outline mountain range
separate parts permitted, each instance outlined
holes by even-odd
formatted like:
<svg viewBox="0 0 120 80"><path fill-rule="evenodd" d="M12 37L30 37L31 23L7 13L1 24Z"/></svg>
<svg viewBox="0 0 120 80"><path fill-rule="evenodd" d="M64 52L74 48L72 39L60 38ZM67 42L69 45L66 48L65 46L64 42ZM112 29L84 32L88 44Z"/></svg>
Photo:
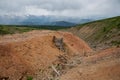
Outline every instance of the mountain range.
<svg viewBox="0 0 120 80"><path fill-rule="evenodd" d="M0 16L0 24L11 25L45 25L60 26L75 26L77 24L89 22L94 20L91 19L85 19L75 18L60 16L36 16L32 15L22 16L17 16L3 15L4 16Z"/></svg>

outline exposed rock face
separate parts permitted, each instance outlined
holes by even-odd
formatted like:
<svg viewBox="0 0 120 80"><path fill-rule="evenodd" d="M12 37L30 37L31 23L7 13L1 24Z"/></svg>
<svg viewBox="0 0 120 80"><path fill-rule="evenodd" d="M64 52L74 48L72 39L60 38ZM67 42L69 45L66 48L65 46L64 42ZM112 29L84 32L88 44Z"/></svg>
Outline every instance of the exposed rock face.
<svg viewBox="0 0 120 80"><path fill-rule="evenodd" d="M53 42L58 49L62 51L65 51L64 45L63 38L58 38L55 36L53 36Z"/></svg>

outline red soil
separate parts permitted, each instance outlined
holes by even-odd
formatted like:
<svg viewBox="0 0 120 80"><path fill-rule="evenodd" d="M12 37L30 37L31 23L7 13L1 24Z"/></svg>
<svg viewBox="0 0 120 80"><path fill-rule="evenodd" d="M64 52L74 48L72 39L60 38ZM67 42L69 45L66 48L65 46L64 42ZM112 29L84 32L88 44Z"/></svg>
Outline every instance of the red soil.
<svg viewBox="0 0 120 80"><path fill-rule="evenodd" d="M84 63L79 65L77 68L74 68L69 71L64 75L60 77L60 80L120 80L120 48L109 48L111 49L107 49L99 52L96 52L96 54L91 56L85 57L84 56L83 62L85 62L85 65Z"/></svg>
<svg viewBox="0 0 120 80"><path fill-rule="evenodd" d="M0 37L0 76L3 77L9 77L10 80L17 80L21 78L21 76L28 75L26 74L34 75L36 71L40 70L41 69L45 69L50 66L51 66L53 62L57 59L59 55L63 54L65 53L56 48L52 41L53 37L54 36L59 37L63 37L65 45L67 46L67 48L72 55L76 55L75 54L79 55L83 55L85 51L86 52L91 52L92 50L85 42L77 37L70 33L64 32L46 31L33 31L31 32L20 34L9 35L3 36Z"/></svg>

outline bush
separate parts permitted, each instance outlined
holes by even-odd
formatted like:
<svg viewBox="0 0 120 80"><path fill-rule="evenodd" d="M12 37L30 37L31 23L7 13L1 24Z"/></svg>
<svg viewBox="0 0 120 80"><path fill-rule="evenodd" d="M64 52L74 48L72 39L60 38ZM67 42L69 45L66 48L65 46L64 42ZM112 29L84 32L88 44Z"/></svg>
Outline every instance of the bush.
<svg viewBox="0 0 120 80"><path fill-rule="evenodd" d="M103 32L107 32L105 31L107 30L105 26L103 29Z"/></svg>
<svg viewBox="0 0 120 80"><path fill-rule="evenodd" d="M11 32L3 30L0 30L0 35L11 34L13 34Z"/></svg>
<svg viewBox="0 0 120 80"><path fill-rule="evenodd" d="M120 29L120 22L118 25L117 23L117 28Z"/></svg>
<svg viewBox="0 0 120 80"><path fill-rule="evenodd" d="M31 76L27 76L27 80L33 80L33 77Z"/></svg>
<svg viewBox="0 0 120 80"><path fill-rule="evenodd" d="M120 45L120 41L111 41L112 44L116 46L119 46Z"/></svg>

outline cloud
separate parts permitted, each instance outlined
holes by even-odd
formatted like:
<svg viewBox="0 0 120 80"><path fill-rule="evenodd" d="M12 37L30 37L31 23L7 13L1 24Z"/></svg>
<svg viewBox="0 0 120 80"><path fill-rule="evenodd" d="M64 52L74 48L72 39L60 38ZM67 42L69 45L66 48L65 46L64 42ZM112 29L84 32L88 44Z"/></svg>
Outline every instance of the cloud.
<svg viewBox="0 0 120 80"><path fill-rule="evenodd" d="M20 16L29 15L35 15L39 16L44 15L52 15L59 16L76 17L89 17L98 16L103 17L116 16L120 15L120 9L119 11L120 4L120 0L73 0L75 1L69 0L0 0L0 15L22 15Z"/></svg>

